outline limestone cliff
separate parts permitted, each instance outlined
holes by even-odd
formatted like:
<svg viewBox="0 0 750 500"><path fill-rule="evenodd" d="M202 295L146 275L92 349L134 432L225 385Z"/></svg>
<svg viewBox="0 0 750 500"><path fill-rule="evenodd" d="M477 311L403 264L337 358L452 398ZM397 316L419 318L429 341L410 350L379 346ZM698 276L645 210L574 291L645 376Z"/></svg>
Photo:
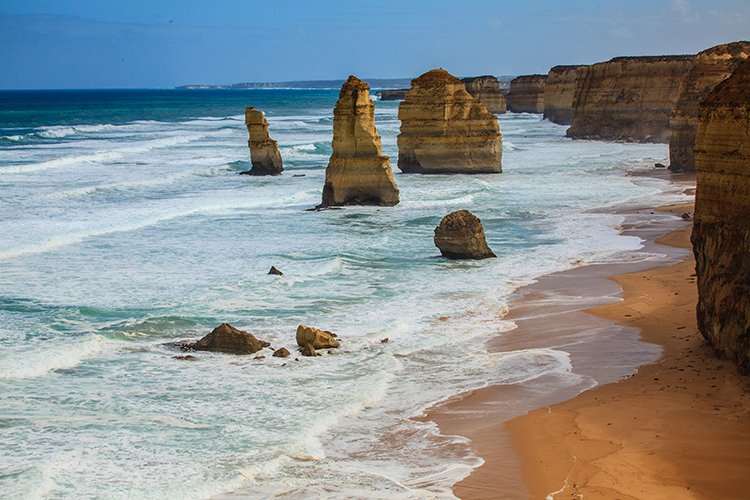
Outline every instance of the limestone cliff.
<svg viewBox="0 0 750 500"><path fill-rule="evenodd" d="M695 171L695 139L699 120L700 108L700 101L704 99L717 84L729 77L732 73L750 54L750 42L736 42L716 46L701 52L697 55L693 64L683 80L670 119L670 136L669 140L670 160L670 171Z"/></svg>
<svg viewBox="0 0 750 500"><path fill-rule="evenodd" d="M573 103L577 85L580 81L585 76L589 66L583 65L575 66L556 66L550 69L544 88L544 118L556 124L567 125L571 124L573 119Z"/></svg>
<svg viewBox="0 0 750 500"><path fill-rule="evenodd" d="M730 78L717 85L701 104L696 143L697 184L695 214L692 239L695 258L699 297L697 311L698 326L702 334L718 353L736 361L742 372L750 374L750 60L742 64Z"/></svg>
<svg viewBox="0 0 750 500"><path fill-rule="evenodd" d="M679 56L619 57L609 61L592 65L583 77L576 90L573 121L566 136L576 139L610 140L636 142L668 142L669 116L682 79L692 64L694 55Z"/></svg>
<svg viewBox="0 0 750 500"><path fill-rule="evenodd" d="M374 120L374 105L370 96L368 84L351 75L342 87L334 109L333 140L333 152L328 164L322 202L322 206L359 205L396 205L399 201L399 192L395 182L388 157L383 155L381 139L376 130Z"/></svg>
<svg viewBox="0 0 750 500"><path fill-rule="evenodd" d="M488 111L486 107L468 93L463 82L443 69L434 69L413 80L409 91L399 107L398 116L401 121L401 129L397 139L399 150L398 168L407 173L439 174L448 173L498 173L502 171L501 165L502 145L497 117Z"/></svg>
<svg viewBox="0 0 750 500"><path fill-rule="evenodd" d="M506 103L505 96L502 92L498 81L495 76L484 76L465 78L462 79L467 91L476 99L482 102L490 112L499 114L506 113Z"/></svg>
<svg viewBox="0 0 750 500"><path fill-rule="evenodd" d="M279 175L283 170L282 159L278 149L278 145L276 141L271 138L268 131L268 123L262 112L252 107L247 107L245 113L245 121L249 137L248 143L250 150L252 167L248 174L251 175Z"/></svg>
<svg viewBox="0 0 750 500"><path fill-rule="evenodd" d="M527 75L517 77L510 82L510 87L506 97L507 101L507 109L512 112L521 113L521 112L532 113L543 113L545 105L544 98L547 75Z"/></svg>

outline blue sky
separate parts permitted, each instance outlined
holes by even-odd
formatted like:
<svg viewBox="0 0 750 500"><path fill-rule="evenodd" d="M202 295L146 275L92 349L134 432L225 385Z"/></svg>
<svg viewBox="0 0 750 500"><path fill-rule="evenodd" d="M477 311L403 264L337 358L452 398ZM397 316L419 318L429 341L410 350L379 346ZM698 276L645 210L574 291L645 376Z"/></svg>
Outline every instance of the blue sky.
<svg viewBox="0 0 750 500"><path fill-rule="evenodd" d="M101 88L168 87L190 83L221 83L343 78L352 73L365 78L412 77L434 67L444 67L456 75L545 73L556 64L594 63L617 56L693 53L716 44L750 38L750 0L630 0L626 1L560 0L369 0L365 1L313 0L213 0L1 0L0 5L0 88Z"/></svg>

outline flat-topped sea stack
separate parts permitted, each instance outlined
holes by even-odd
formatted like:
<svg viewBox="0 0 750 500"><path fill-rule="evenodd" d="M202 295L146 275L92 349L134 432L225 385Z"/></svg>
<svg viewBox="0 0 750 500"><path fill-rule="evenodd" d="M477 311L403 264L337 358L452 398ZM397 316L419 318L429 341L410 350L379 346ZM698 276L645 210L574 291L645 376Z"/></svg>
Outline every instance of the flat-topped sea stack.
<svg viewBox="0 0 750 500"><path fill-rule="evenodd" d="M697 309L698 329L713 348L721 355L735 361L743 373L750 373L750 84L750 60L740 66L730 78L718 84L702 102L696 141L697 190L692 241L695 258L699 297Z"/></svg>
<svg viewBox="0 0 750 500"><path fill-rule="evenodd" d="M694 55L670 56L620 57L590 66L577 88L574 103L574 114L571 126L567 132L567 136L576 139L611 140L631 142L666 143L669 139L669 117L682 80L692 64Z"/></svg>
<svg viewBox="0 0 750 500"><path fill-rule="evenodd" d="M443 69L434 69L413 80L409 91L399 107L398 116L401 121L400 133L397 139L399 151L398 168L406 173L439 174L454 173L498 173L502 171L501 162L502 150L501 137L497 117L488 111L486 106L469 94L463 82Z"/></svg>
<svg viewBox="0 0 750 500"><path fill-rule="evenodd" d="M486 76L463 78L462 81L465 85L468 92L476 99L480 100L487 108L489 112L499 114L506 113L506 101L505 96L502 92L498 81L495 76L486 75Z"/></svg>
<svg viewBox="0 0 750 500"><path fill-rule="evenodd" d="M322 202L322 206L361 205L396 205L399 201L399 192L395 182L390 164L389 157L383 155L381 139L376 130L374 119L374 105L369 93L369 85L351 75L342 87L334 110L333 141L332 145L333 151L328 164Z"/></svg>
<svg viewBox="0 0 750 500"><path fill-rule="evenodd" d="M543 113L545 106L545 88L547 75L523 75L512 80L506 97L508 111L519 113Z"/></svg>
<svg viewBox="0 0 750 500"><path fill-rule="evenodd" d="M245 113L245 121L249 137L248 143L250 150L252 167L250 171L244 173L251 175L279 175L283 170L282 159L278 149L277 141L271 139L268 131L269 127L263 112L252 107L247 107Z"/></svg>
<svg viewBox="0 0 750 500"><path fill-rule="evenodd" d="M698 126L700 111L700 103L711 91L716 85L730 76L735 69L750 56L750 42L743 41L716 46L701 52L696 56L693 64L683 80L670 119L670 137L669 141L670 159L670 170L674 171L689 172L695 171L695 140Z"/></svg>
<svg viewBox="0 0 750 500"><path fill-rule="evenodd" d="M570 65L566 66L556 66L550 69L544 88L544 118L554 123L564 125L571 125L574 111L573 106L577 85L581 79L585 76L589 66L585 65Z"/></svg>

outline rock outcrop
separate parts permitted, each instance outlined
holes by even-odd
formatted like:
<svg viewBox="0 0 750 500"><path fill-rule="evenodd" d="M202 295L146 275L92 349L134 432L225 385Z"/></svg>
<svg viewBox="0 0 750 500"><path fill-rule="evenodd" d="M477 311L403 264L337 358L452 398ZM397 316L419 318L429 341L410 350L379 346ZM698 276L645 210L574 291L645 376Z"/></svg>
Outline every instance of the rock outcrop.
<svg viewBox="0 0 750 500"><path fill-rule="evenodd" d="M267 342L259 340L249 333L238 329L228 324L223 323L206 336L194 343L187 345L191 349L207 351L215 351L236 354L251 354L271 345Z"/></svg>
<svg viewBox="0 0 750 500"><path fill-rule="evenodd" d="M304 325L299 325L296 334L296 342L300 347L304 347L310 344L314 349L337 348L341 345L332 332L318 329Z"/></svg>
<svg viewBox="0 0 750 500"><path fill-rule="evenodd" d="M670 119L670 135L669 140L670 162L669 169L673 171L691 172L695 170L695 141L700 112L700 103L711 91L716 85L730 76L735 69L750 56L750 42L735 42L716 46L701 52L696 56L693 64L683 80Z"/></svg>
<svg viewBox="0 0 750 500"><path fill-rule="evenodd" d="M495 76L486 75L486 76L463 78L462 81L465 85L467 91L476 99L483 103L489 112L499 114L506 113L506 101L505 96L502 92L498 81Z"/></svg>
<svg viewBox="0 0 750 500"><path fill-rule="evenodd" d="M376 130L374 119L374 105L369 94L369 85L351 75L342 87L334 110L333 139L333 152L326 170L326 177L323 193L322 206L361 205L380 205L391 206L399 203L399 192L395 182L388 157L383 155L381 139Z"/></svg>
<svg viewBox="0 0 750 500"><path fill-rule="evenodd" d="M408 92L408 89L393 89L391 90L382 90L376 93L379 98L384 101L388 101L403 100Z"/></svg>
<svg viewBox="0 0 750 500"><path fill-rule="evenodd" d="M740 66L730 78L717 85L701 104L699 124L696 140L697 189L692 240L695 258L699 297L697 311L699 330L713 348L721 355L736 361L741 372L750 374L750 80L750 60Z"/></svg>
<svg viewBox="0 0 750 500"><path fill-rule="evenodd" d="M496 256L487 244L483 228L480 219L467 210L459 210L444 217L434 232L434 242L444 257L455 259L484 259Z"/></svg>
<svg viewBox="0 0 750 500"><path fill-rule="evenodd" d="M634 142L669 142L669 119L672 107L683 78L692 64L694 55L673 56L620 57L591 66L577 87L574 102L574 117L566 136L576 139L611 140Z"/></svg>
<svg viewBox="0 0 750 500"><path fill-rule="evenodd" d="M508 111L519 113L543 113L545 106L545 88L547 75L524 75L516 78L511 81L508 93L506 97Z"/></svg>
<svg viewBox="0 0 750 500"><path fill-rule="evenodd" d="M589 66L585 65L570 65L568 66L556 66L550 69L544 88L544 118L554 123L564 125L568 125L572 124L574 110L573 105L577 86L588 70Z"/></svg>
<svg viewBox="0 0 750 500"><path fill-rule="evenodd" d="M406 173L440 174L451 173L498 173L502 171L501 162L502 150L501 137L497 117L488 111L486 107L468 93L463 82L443 69L434 69L413 80L412 85L404 101L400 103L398 116L401 121L400 133L397 140L399 151L398 168Z"/></svg>
<svg viewBox="0 0 750 500"><path fill-rule="evenodd" d="M283 347L279 348L279 349L275 350L273 354L271 355L274 357L281 357L285 358L289 356L291 354L289 350Z"/></svg>
<svg viewBox="0 0 750 500"><path fill-rule="evenodd" d="M251 170L243 173L250 175L279 175L283 170L282 158L279 152L277 142L270 137L268 130L269 126L265 117L261 111L252 107L247 107L245 113L245 121L249 136L248 144L250 149L252 166Z"/></svg>

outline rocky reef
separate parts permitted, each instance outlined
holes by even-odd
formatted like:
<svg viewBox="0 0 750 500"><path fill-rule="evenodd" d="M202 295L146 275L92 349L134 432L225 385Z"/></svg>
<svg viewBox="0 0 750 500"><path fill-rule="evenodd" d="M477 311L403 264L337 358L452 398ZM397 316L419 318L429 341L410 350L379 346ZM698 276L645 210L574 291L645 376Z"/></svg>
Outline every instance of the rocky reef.
<svg viewBox="0 0 750 500"><path fill-rule="evenodd" d="M695 171L695 142L700 112L700 103L711 91L716 85L730 76L735 69L750 56L750 42L743 41L720 45L708 49L697 54L692 66L683 79L670 119L669 127L670 131L669 145L670 157L670 170L688 172Z"/></svg>
<svg viewBox="0 0 750 500"><path fill-rule="evenodd" d="M521 113L543 113L545 106L545 86L548 75L524 75L516 78L511 81L508 93L506 97L507 101L507 109L512 112Z"/></svg>
<svg viewBox="0 0 750 500"><path fill-rule="evenodd" d="M699 330L713 348L721 355L734 360L742 373L750 373L750 91L750 61L746 61L736 70L731 77L718 84L702 102L696 139L697 192L692 240L695 258L699 297L697 311Z"/></svg>
<svg viewBox="0 0 750 500"><path fill-rule="evenodd" d="M278 147L277 141L271 139L268 131L269 127L268 123L263 113L259 110L252 107L247 107L245 113L245 121L249 137L248 145L250 149L252 169L242 174L263 176L264 175L279 175L283 170L282 159Z"/></svg>
<svg viewBox="0 0 750 500"><path fill-rule="evenodd" d="M226 323L223 323L210 333L196 342L191 344L186 344L184 348L197 350L222 352L234 354L252 354L270 345L268 342L259 340L250 333L245 331L240 330Z"/></svg>
<svg viewBox="0 0 750 500"><path fill-rule="evenodd" d="M499 114L506 113L506 103L505 96L502 92L498 81L495 76L486 75L484 76L464 78L461 80L465 85L468 92L476 99L482 102L490 112Z"/></svg>
<svg viewBox="0 0 750 500"><path fill-rule="evenodd" d="M374 105L370 96L368 84L351 75L343 85L334 109L333 140L333 152L328 164L323 194L322 206L360 205L396 205L399 201L399 192L395 182L388 157L383 155L381 139L376 130L374 119Z"/></svg>
<svg viewBox="0 0 750 500"><path fill-rule="evenodd" d="M634 142L669 142L669 118L681 81L693 63L694 55L674 56L621 57L592 65L577 87L574 102L574 117L566 136L576 139L611 140Z"/></svg>
<svg viewBox="0 0 750 500"><path fill-rule="evenodd" d="M408 92L408 89L392 89L390 90L382 90L376 93L379 98L384 101L388 101L403 100Z"/></svg>
<svg viewBox="0 0 750 500"><path fill-rule="evenodd" d="M589 66L585 65L570 65L566 66L560 65L550 69L544 88L544 118L554 123L564 125L568 125L572 124L574 111L573 104L576 92L577 85L585 76Z"/></svg>
<svg viewBox="0 0 750 500"><path fill-rule="evenodd" d="M501 162L502 150L501 137L497 117L488 111L484 105L469 94L463 82L443 69L434 69L413 80L411 88L399 108L398 116L401 121L400 133L397 138L399 151L398 168L406 173L440 174L449 173L498 173L502 171Z"/></svg>
<svg viewBox="0 0 750 500"><path fill-rule="evenodd" d="M434 232L434 242L443 256L452 259L482 259L496 257L487 244L484 231L480 219L467 210L461 210L449 214L443 218Z"/></svg>

